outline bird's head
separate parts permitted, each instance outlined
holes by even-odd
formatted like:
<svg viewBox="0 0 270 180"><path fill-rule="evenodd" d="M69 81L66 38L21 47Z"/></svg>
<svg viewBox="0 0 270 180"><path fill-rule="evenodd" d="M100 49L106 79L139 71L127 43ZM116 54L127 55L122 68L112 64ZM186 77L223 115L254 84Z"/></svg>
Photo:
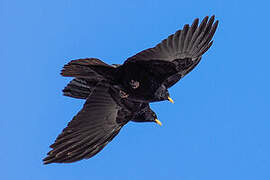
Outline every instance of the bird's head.
<svg viewBox="0 0 270 180"><path fill-rule="evenodd" d="M137 122L154 122L160 125L162 125L162 124L157 118L157 116L155 112L149 108L146 110L142 111L138 113L133 117L132 121Z"/></svg>
<svg viewBox="0 0 270 180"><path fill-rule="evenodd" d="M165 86L166 85L162 85L156 90L155 95L155 97L157 101L167 100L171 102L171 103L175 103L174 102L170 96L168 90Z"/></svg>

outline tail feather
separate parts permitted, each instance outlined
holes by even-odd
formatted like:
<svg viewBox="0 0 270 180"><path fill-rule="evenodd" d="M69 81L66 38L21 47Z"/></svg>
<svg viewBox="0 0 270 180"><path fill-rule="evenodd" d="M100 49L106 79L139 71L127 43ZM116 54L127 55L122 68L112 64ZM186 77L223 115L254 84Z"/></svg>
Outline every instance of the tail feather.
<svg viewBox="0 0 270 180"><path fill-rule="evenodd" d="M75 78L69 82L67 86L63 89L63 95L66 96L67 96L80 99L85 99L92 93L96 86L99 81L90 81L85 79L79 78Z"/></svg>
<svg viewBox="0 0 270 180"><path fill-rule="evenodd" d="M73 60L64 66L61 72L61 75L67 77L75 77L63 90L63 95L66 96L72 97L74 98L85 99L91 94L98 82L108 79L107 80L114 78L113 77L114 70L119 66L111 66L105 63L98 59L92 58L85 58L87 59L83 59Z"/></svg>
<svg viewBox="0 0 270 180"><path fill-rule="evenodd" d="M87 59L83 59L73 60L68 63L69 64L64 65L64 66L61 72L61 75L67 77L73 77L90 79L101 80L105 78L111 79L112 77L113 79L113 75L115 68L114 66L111 66L98 59L94 58L85 58Z"/></svg>

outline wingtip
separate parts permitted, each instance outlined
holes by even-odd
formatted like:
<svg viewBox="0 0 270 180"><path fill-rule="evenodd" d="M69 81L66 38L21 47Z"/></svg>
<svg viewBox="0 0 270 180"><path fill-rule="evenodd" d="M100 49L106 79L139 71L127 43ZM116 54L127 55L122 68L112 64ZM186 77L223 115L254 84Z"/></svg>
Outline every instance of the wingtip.
<svg viewBox="0 0 270 180"><path fill-rule="evenodd" d="M199 23L199 18L196 18L193 22L191 26L192 27L196 29Z"/></svg>
<svg viewBox="0 0 270 180"><path fill-rule="evenodd" d="M47 165L51 163L50 160L49 156L48 156L43 159L42 160L43 165Z"/></svg>
<svg viewBox="0 0 270 180"><path fill-rule="evenodd" d="M214 14L210 16L205 16L201 22L205 22L204 21L208 22L215 21L216 17ZM196 17L195 21L197 19ZM217 19L216 21L218 21ZM209 19L209 17L210 17L210 18Z"/></svg>
<svg viewBox="0 0 270 180"><path fill-rule="evenodd" d="M219 22L219 20L217 20L215 15L212 15L209 20L210 21L214 21L212 22L216 21L215 22L214 24L218 24Z"/></svg>
<svg viewBox="0 0 270 180"><path fill-rule="evenodd" d="M213 26L216 26L217 27L219 23L219 20L216 20Z"/></svg>
<svg viewBox="0 0 270 180"><path fill-rule="evenodd" d="M201 23L202 25L202 22L207 22L209 18L209 16L205 16L202 21Z"/></svg>
<svg viewBox="0 0 270 180"><path fill-rule="evenodd" d="M47 165L51 163L44 161L43 162L42 164L44 165Z"/></svg>
<svg viewBox="0 0 270 180"><path fill-rule="evenodd" d="M195 23L198 24L199 22L199 18L195 18L193 22L194 25Z"/></svg>

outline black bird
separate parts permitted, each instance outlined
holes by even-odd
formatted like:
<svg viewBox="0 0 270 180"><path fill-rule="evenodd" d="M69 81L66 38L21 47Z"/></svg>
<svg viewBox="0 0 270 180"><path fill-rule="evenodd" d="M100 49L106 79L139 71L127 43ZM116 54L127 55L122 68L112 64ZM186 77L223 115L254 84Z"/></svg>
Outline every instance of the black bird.
<svg viewBox="0 0 270 180"><path fill-rule="evenodd" d="M63 89L64 95L76 98L87 99L81 111L76 115L51 146L52 150L49 152L47 157L43 159L44 164L55 163L71 163L83 159L87 159L93 156L103 149L119 132L124 125L130 121L139 122L154 122L161 125L161 122L157 120L157 116L151 109L148 103L142 103L129 101L128 99L121 99L120 97L115 101L116 95L110 95L114 93L111 86L102 82L97 82L96 79L91 80L87 79L81 79L75 78Z"/></svg>
<svg viewBox="0 0 270 180"><path fill-rule="evenodd" d="M213 15L210 19L207 15L199 25L199 19L195 19L192 25L190 27L187 23L182 30L178 30L175 34L171 35L156 46L145 50L127 59L124 64L116 67L111 66L98 59L93 58L74 60L65 65L61 75L68 76L90 78L91 74L73 73L72 69L79 69L90 68L109 82L116 88L118 89L122 98L127 98L134 101L149 102L159 101L168 99L172 101L169 97L168 88L172 86L193 69L200 61L202 56L211 46L213 42L211 40L218 26L218 20L214 24L215 18ZM83 61L89 61L86 63Z"/></svg>

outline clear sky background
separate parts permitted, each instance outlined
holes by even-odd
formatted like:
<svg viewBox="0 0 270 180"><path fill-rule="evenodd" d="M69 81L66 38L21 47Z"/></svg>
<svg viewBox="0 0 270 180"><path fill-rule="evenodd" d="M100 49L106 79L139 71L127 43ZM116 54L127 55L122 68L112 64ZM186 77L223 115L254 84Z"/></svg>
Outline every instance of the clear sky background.
<svg viewBox="0 0 270 180"><path fill-rule="evenodd" d="M166 179L183 180L270 180L270 124L269 45L269 10L270 4L266 1L223 0L185 1L176 0L156 1L138 0L134 1L122 0L99 1L87 0L83 1L67 0L0 0L0 27L0 57L1 61L0 110L1 114L0 127L0 178L7 180L44 180L61 179L70 180L74 179L85 180L128 180L149 179L162 180ZM146 48L152 47L187 23L191 23L197 16L201 20L204 16L215 14L220 23L214 38L214 44L196 68L169 91L176 104L162 102L151 105L163 123L162 127L152 123L139 124L131 123L124 127L118 136L102 151L91 159L71 164L60 164L42 165L42 161L56 137L83 105L84 101L62 96L61 91L70 79L59 76L62 66L72 59L91 57L97 57L108 63L122 63L125 59Z"/></svg>

